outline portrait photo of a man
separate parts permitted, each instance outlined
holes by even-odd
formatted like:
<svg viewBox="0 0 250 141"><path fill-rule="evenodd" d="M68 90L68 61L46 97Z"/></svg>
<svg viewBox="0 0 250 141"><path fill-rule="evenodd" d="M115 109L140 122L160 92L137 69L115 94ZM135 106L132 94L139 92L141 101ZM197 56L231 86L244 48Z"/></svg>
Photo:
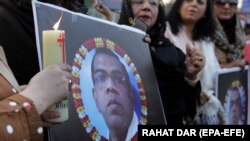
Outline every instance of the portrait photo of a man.
<svg viewBox="0 0 250 141"><path fill-rule="evenodd" d="M248 105L249 101L248 90L247 84L248 85L247 77L248 69L242 70L239 68L232 68L230 69L226 69L219 71L219 73L217 81L217 95L219 99L223 105L224 109L223 115L224 115L220 121L220 124L227 125L247 125L248 123L248 116L249 110Z"/></svg>
<svg viewBox="0 0 250 141"><path fill-rule="evenodd" d="M93 137L102 140L116 140L114 141L137 139L138 125L143 125L147 123L147 105L145 92L142 81L133 62L122 48L121 48L109 39L104 39L96 37L98 38L92 38L84 42L84 44L79 48L79 52L76 54L73 72L80 73L75 75L79 77L79 81L75 81L79 87L75 94L81 93L75 99L82 101L82 105L76 104L76 108L79 115L80 120L83 124L85 129L93 139ZM75 92L73 87L73 93Z"/></svg>
<svg viewBox="0 0 250 141"><path fill-rule="evenodd" d="M246 124L247 119L246 118L247 111L246 110L246 100L245 93L242 86L241 87L240 81L237 81L237 80L233 82L232 83L227 92L225 99L226 99L225 102L224 106L225 108L225 124L228 125L241 125Z"/></svg>
<svg viewBox="0 0 250 141"><path fill-rule="evenodd" d="M94 83L93 94L94 99L99 112L101 113L109 129L109 133L108 138L110 140L129 140L134 136L137 131L138 119L134 110L134 95L130 84L129 77L125 68L123 64L120 62L118 57L110 50L106 48L97 48L91 65L91 69L92 79Z"/></svg>

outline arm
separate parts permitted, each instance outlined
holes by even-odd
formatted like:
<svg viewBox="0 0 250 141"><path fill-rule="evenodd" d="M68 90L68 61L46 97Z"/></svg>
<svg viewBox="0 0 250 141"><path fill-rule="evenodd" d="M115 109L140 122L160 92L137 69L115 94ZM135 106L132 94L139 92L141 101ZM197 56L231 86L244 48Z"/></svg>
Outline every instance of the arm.
<svg viewBox="0 0 250 141"><path fill-rule="evenodd" d="M96 0L95 5L95 9L99 12L104 16L106 20L111 21L112 21L112 17L113 19L112 15L113 17L111 10L105 5L100 1L98 0Z"/></svg>
<svg viewBox="0 0 250 141"><path fill-rule="evenodd" d="M0 134L1 132L0 140L10 141L15 140L22 140L24 139L29 140L32 138L38 141L42 141L43 139L43 133L42 122L33 102L29 99L19 94L16 94L1 101L0 102L0 116L1 120L0 125Z"/></svg>
<svg viewBox="0 0 250 141"><path fill-rule="evenodd" d="M190 84L186 84L185 90L186 90L186 106L187 115L186 116L186 124L191 124L193 121L197 111L196 110L198 105L197 104L198 101L200 97L201 91L201 85L199 80L195 85L191 86Z"/></svg>
<svg viewBox="0 0 250 141"><path fill-rule="evenodd" d="M188 45L186 48L186 66L187 70L186 74L185 79L191 86L195 86L199 79L198 75L204 67L205 65L205 57L204 57L202 52L200 48L190 48Z"/></svg>
<svg viewBox="0 0 250 141"><path fill-rule="evenodd" d="M236 60L235 60L229 63L224 64L220 64L221 69L222 68L226 68L239 67L244 68L244 66L248 63L243 59L238 59Z"/></svg>
<svg viewBox="0 0 250 141"><path fill-rule="evenodd" d="M0 134L1 132L0 140L10 141L15 140L24 140L22 139L31 140L42 141L42 136L43 132L42 123L40 116L49 106L58 101L66 96L69 90L68 85L68 81L71 77L70 71L70 67L66 65L60 64L61 65L56 65L49 67L42 71L32 78L30 82L26 88L18 94L15 94L11 96L7 97L0 101L0 120L1 118L0 127Z"/></svg>

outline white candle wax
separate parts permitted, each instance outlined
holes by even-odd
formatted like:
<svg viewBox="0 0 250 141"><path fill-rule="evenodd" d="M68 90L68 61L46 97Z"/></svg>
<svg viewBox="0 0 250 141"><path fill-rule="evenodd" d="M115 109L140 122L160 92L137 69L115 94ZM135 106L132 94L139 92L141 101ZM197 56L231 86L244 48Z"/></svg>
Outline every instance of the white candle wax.
<svg viewBox="0 0 250 141"><path fill-rule="evenodd" d="M44 68L50 65L58 63L65 63L66 60L65 55L65 32L62 30L46 30L44 31L43 32L43 66Z"/></svg>
<svg viewBox="0 0 250 141"><path fill-rule="evenodd" d="M65 49L65 32L62 30L46 30L42 32L43 42L43 68L48 67L46 66L52 65L58 63L64 63L66 62ZM50 122L63 122L67 120L68 120L68 102L67 98L66 98L57 103L56 103L49 107L49 111L57 111L60 113L60 117L51 119L46 119Z"/></svg>

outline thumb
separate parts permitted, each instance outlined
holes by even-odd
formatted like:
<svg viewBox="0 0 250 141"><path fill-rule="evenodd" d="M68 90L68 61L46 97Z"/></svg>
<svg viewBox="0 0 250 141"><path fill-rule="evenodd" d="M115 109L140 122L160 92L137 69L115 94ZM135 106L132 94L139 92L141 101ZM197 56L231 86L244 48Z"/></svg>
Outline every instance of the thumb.
<svg viewBox="0 0 250 141"><path fill-rule="evenodd" d="M186 53L188 57L191 53L191 49L192 50L190 45L188 44L186 44Z"/></svg>

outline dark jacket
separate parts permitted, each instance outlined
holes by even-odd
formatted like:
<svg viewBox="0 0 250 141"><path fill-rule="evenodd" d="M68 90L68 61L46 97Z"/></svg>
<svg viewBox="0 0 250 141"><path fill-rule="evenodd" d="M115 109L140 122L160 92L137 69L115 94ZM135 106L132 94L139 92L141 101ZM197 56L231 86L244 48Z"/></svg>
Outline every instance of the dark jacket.
<svg viewBox="0 0 250 141"><path fill-rule="evenodd" d="M34 25L31 3L23 0L1 0L0 3L0 43L3 47L10 67L19 83L20 84L27 84L32 76L38 72L39 70L38 60L37 53L35 38Z"/></svg>
<svg viewBox="0 0 250 141"><path fill-rule="evenodd" d="M195 87L190 86L184 78L186 70L185 58L185 54L179 49L172 44L168 39L156 32L150 35L151 39L150 47L152 59L161 95L162 101L167 122L168 125L182 125L184 119L188 116L193 118L196 112L196 98L200 95L201 89L200 82L197 83Z"/></svg>
<svg viewBox="0 0 250 141"><path fill-rule="evenodd" d="M33 75L34 76L39 70L39 65L38 60L36 43L35 36L33 13L31 4L31 0L0 0L0 45L3 46L9 65L15 76L20 85L27 84ZM71 9L76 11L81 9L81 12L86 12L87 8L83 5L77 2ZM51 3L57 0L42 0L43 2L47 2ZM78 8L77 10L72 8Z"/></svg>

